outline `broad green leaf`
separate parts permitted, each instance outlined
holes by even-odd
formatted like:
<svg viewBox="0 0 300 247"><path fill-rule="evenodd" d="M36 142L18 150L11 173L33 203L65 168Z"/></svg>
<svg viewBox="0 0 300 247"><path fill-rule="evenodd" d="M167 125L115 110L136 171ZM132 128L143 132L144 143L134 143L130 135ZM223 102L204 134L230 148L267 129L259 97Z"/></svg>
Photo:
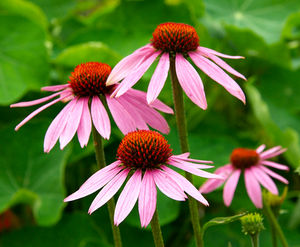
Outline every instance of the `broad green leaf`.
<svg viewBox="0 0 300 247"><path fill-rule="evenodd" d="M0 212L4 211L8 208L20 203L25 203L32 206L34 216L39 225L49 225L54 223L59 220L62 210L65 205L63 202L64 194L63 181L64 167L66 163L67 153L67 149L62 151L57 148L53 149L49 154L43 154L43 139L49 122L28 123L17 132L14 131L14 125L10 125L0 130L1 139L0 140L0 207Z"/></svg>
<svg viewBox="0 0 300 247"><path fill-rule="evenodd" d="M24 17L15 15L3 14L0 11L0 23L2 24L0 27L0 89L0 104L9 104L15 101L23 95L27 91L31 89L38 89L48 78L49 70L48 57L45 45L45 32L41 27Z"/></svg>
<svg viewBox="0 0 300 247"><path fill-rule="evenodd" d="M241 29L246 29L251 30L263 38L268 43L274 43L280 40L281 31L289 15L300 10L300 2L297 0L255 0L251 1L239 0L234 1L220 0L204 0L208 20L235 26Z"/></svg>
<svg viewBox="0 0 300 247"><path fill-rule="evenodd" d="M121 58L121 57L104 44L100 42L89 42L87 43L71 46L62 51L55 60L55 63L62 65L73 67L79 64L91 61L96 61L108 64L112 66L116 64Z"/></svg>

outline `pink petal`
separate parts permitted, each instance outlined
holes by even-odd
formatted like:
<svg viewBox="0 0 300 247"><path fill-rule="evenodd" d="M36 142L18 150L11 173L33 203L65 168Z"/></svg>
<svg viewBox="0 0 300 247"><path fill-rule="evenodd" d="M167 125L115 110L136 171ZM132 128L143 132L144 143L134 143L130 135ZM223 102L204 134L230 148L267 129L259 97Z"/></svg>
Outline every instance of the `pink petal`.
<svg viewBox="0 0 300 247"><path fill-rule="evenodd" d="M163 87L167 78L170 65L169 57L169 53L163 53L161 57L153 75L150 81L147 92L147 100L148 104L151 104L157 98Z"/></svg>
<svg viewBox="0 0 300 247"><path fill-rule="evenodd" d="M259 183L272 193L276 195L278 195L278 190L275 184L271 178L262 170L258 167L254 167L250 168L252 171L252 175L253 173Z"/></svg>
<svg viewBox="0 0 300 247"><path fill-rule="evenodd" d="M46 133L44 141L44 152L48 152L53 148L59 137L63 131L68 121L73 108L76 104L77 98L74 98L71 102L66 105L63 109L55 118L50 125Z"/></svg>
<svg viewBox="0 0 300 247"><path fill-rule="evenodd" d="M89 101L88 97L84 97L81 99L85 102L83 102L83 106L82 113L79 125L77 130L77 134L79 142L81 146L82 147L87 146L89 138L91 131L92 126L91 117L89 109L88 101Z"/></svg>
<svg viewBox="0 0 300 247"><path fill-rule="evenodd" d="M168 159L171 159L178 162L183 161L191 162L202 163L210 164L214 163L211 161L201 160L195 159L191 159L187 157L189 156L185 157L184 157L180 155L173 155ZM210 167L209 165L208 167Z"/></svg>
<svg viewBox="0 0 300 247"><path fill-rule="evenodd" d="M90 214L92 213L103 205L114 196L116 192L117 192L124 182L130 170L128 169L124 169L126 170L123 170L119 173L101 190L93 201L89 209L88 213Z"/></svg>
<svg viewBox="0 0 300 247"><path fill-rule="evenodd" d="M176 69L176 73L180 84L182 88L190 99L197 105L202 109L206 109L207 105L203 84L201 79L197 72L189 62L184 58L182 54L177 53L176 56L175 63Z"/></svg>
<svg viewBox="0 0 300 247"><path fill-rule="evenodd" d="M215 174L222 176L224 180L220 179L208 179L199 189L200 192L203 193L209 193L216 189L220 187L229 176L232 173L233 169L232 165L229 164L219 168L215 171Z"/></svg>
<svg viewBox="0 0 300 247"><path fill-rule="evenodd" d="M141 170L137 170L131 177L126 184L123 190L118 199L115 210L114 219L114 224L118 226L122 221L126 218L133 208L135 203L136 203L140 190L141 184L141 177L142 173Z"/></svg>
<svg viewBox="0 0 300 247"><path fill-rule="evenodd" d="M167 196L175 200L182 201L184 201L186 197L182 188L170 177L169 177L167 173L162 171L163 170L155 169L157 170L153 170L152 173L155 183L160 190L162 192Z"/></svg>
<svg viewBox="0 0 300 247"><path fill-rule="evenodd" d="M42 87L41 90L44 91L59 91L69 87L71 85L67 84L62 84L64 85L58 85L50 86Z"/></svg>
<svg viewBox="0 0 300 247"><path fill-rule="evenodd" d="M260 158L263 159L267 159L277 156L282 153L286 151L288 149L284 149L280 146L277 146L272 148L268 150L267 150L260 154Z"/></svg>
<svg viewBox="0 0 300 247"><path fill-rule="evenodd" d="M264 160L263 161L262 159L261 164L268 166L274 167L274 168L282 170L287 170L288 172L289 168L289 167L285 165L270 161Z"/></svg>
<svg viewBox="0 0 300 247"><path fill-rule="evenodd" d="M142 227L146 227L150 222L156 209L157 193L156 187L153 178L152 171L150 170L146 170L144 174L140 190L138 205L139 212L141 224Z"/></svg>
<svg viewBox="0 0 300 247"><path fill-rule="evenodd" d="M260 186L255 176L250 169L245 169L244 177L245 181L246 189L249 196L251 200L257 208L262 208L262 195Z"/></svg>
<svg viewBox="0 0 300 247"><path fill-rule="evenodd" d="M166 162L172 164L173 162L179 164L187 166L192 168L199 169L204 169L213 168L214 166L202 164L197 164L186 161L182 159L177 159L172 156L168 159L168 162Z"/></svg>
<svg viewBox="0 0 300 247"><path fill-rule="evenodd" d="M131 116L126 110L120 103L118 99L114 98L110 98L109 95L106 95L106 98L108 106L113 117L115 122L123 134L126 134L132 131L136 130L136 127L134 119Z"/></svg>
<svg viewBox="0 0 300 247"><path fill-rule="evenodd" d="M259 155L265 148L267 146L264 144L263 144L259 146L256 150L256 151Z"/></svg>
<svg viewBox="0 0 300 247"><path fill-rule="evenodd" d="M68 121L63 131L60 136L60 149L63 149L71 140L74 136L79 125L82 113L84 101L83 99L79 98L76 104L70 112L70 116Z"/></svg>
<svg viewBox="0 0 300 247"><path fill-rule="evenodd" d="M207 201L197 189L184 177L178 173L171 169L165 166L161 166L162 169L175 181L176 181L181 188L183 190L191 196L195 198L195 199L199 201L203 204L207 206L209 205Z"/></svg>
<svg viewBox="0 0 300 247"><path fill-rule="evenodd" d="M232 59L244 59L244 57L240 56L232 56L224 54L221 53L211 49L204 47L198 47L198 50L201 52L207 53L222 57Z"/></svg>
<svg viewBox="0 0 300 247"><path fill-rule="evenodd" d="M238 84L219 67L215 64L209 60L198 53L196 52L189 52L188 54L196 65L205 73L214 80L221 85L231 94L239 99L243 102L245 103L245 96L242 90Z"/></svg>
<svg viewBox="0 0 300 247"><path fill-rule="evenodd" d="M120 97L122 95L130 88L137 83L137 82L143 75L148 69L152 64L157 57L158 56L159 56L161 52L159 51L155 52L154 52L142 61L142 62L138 68L126 77L113 93L112 96Z"/></svg>
<svg viewBox="0 0 300 247"><path fill-rule="evenodd" d="M95 127L102 137L109 140L111 129L109 117L101 101L98 96L94 96L92 99L91 108L91 112L93 123Z"/></svg>
<svg viewBox="0 0 300 247"><path fill-rule="evenodd" d="M233 198L236 187L238 183L241 172L241 170L237 169L233 171L231 175L226 182L224 188L223 193L223 197L224 203L226 206L230 206L231 203Z"/></svg>
<svg viewBox="0 0 300 247"><path fill-rule="evenodd" d="M289 183L287 179L286 179L280 175L267 168L263 166L259 166L259 168L263 170L266 173L272 177L286 184L288 184Z"/></svg>

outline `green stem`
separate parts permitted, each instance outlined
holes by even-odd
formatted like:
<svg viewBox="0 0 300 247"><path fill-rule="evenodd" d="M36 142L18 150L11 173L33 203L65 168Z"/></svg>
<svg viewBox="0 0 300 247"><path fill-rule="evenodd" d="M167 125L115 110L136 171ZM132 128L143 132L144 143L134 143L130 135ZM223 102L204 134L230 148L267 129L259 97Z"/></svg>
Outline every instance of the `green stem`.
<svg viewBox="0 0 300 247"><path fill-rule="evenodd" d="M151 221L151 225L152 233L155 245L155 247L164 247L164 244L161 230L158 217L157 210L155 210L155 212L153 216Z"/></svg>
<svg viewBox="0 0 300 247"><path fill-rule="evenodd" d="M270 207L266 202L264 205L264 211L268 219L271 226L271 228L273 228L275 233L278 237L283 247L288 247L288 244L283 232L277 220ZM277 246L276 245L272 245L275 246ZM274 244L274 242L272 243ZM275 242L276 244L276 241Z"/></svg>
<svg viewBox="0 0 300 247"><path fill-rule="evenodd" d="M251 239L252 247L259 247L259 233L257 233L253 235L250 235Z"/></svg>
<svg viewBox="0 0 300 247"><path fill-rule="evenodd" d="M174 105L176 118L177 126L179 137L180 142L181 150L184 153L189 151L188 142L186 122L185 116L183 96L183 92L178 80L176 73L175 66L175 57L172 55L170 55L170 69L173 92ZM203 240L202 238L200 222L197 202L193 197L188 196L189 202L189 206L191 217L192 224L197 247L201 247L204 246ZM185 177L193 184L193 178L191 173L185 172Z"/></svg>
<svg viewBox="0 0 300 247"><path fill-rule="evenodd" d="M276 232L275 228L271 225L271 233L272 245L273 247L277 247L277 241Z"/></svg>
<svg viewBox="0 0 300 247"><path fill-rule="evenodd" d="M97 131L93 125L92 130L93 137L95 150L96 160L99 169L105 168L106 164L104 150L102 142L102 138ZM122 243L121 238L120 231L118 227L114 225L114 212L115 206L114 197L107 202L107 203L110 220L112 229L115 246L116 247L122 247Z"/></svg>

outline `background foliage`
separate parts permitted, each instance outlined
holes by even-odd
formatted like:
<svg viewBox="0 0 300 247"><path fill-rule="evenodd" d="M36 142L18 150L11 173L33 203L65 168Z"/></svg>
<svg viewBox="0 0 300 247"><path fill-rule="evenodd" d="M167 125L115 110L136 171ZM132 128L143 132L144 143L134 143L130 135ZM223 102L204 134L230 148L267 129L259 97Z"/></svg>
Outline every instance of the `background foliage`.
<svg viewBox="0 0 300 247"><path fill-rule="evenodd" d="M290 180L289 191L280 220L283 224L290 246L300 246L300 217L299 176L295 171L300 165L300 2L296 0L160 0L143 1L92 0L0 0L0 7L0 151L0 245L9 247L26 246L34 247L41 246L112 246L112 239L105 206L90 216L86 213L93 196L66 205L62 201L65 196L77 189L82 182L96 170L92 142L86 149L81 149L76 139L62 152L57 147L48 154L43 154L42 143L47 127L63 105L54 106L41 114L15 133L13 127L33 109L9 109L10 104L18 101L34 99L44 96L39 90L42 86L67 82L69 74L77 64L89 61L99 61L114 65L123 57L149 42L152 32L158 24L169 21L186 23L194 26L199 34L201 45L226 53L246 57L245 61L229 61L229 63L248 78L247 82L237 80L246 93L247 102L245 106L200 71L204 81L208 100L208 110L202 111L186 99L186 104L191 152L194 158L213 160L216 167L226 164L233 148L240 147L254 148L264 142L268 146L281 145L289 149L281 158L280 162L290 165L291 172L282 174ZM178 203L159 195L159 213L167 246L194 246L191 226L188 220L187 203ZM254 211L241 182L231 208L225 208L222 201L222 191L217 191L207 196L211 206L201 210L203 222L215 217L234 215L244 210ZM206 246L228 246L228 241L234 246L250 246L247 237L241 234L239 222L209 228L205 235ZM121 226L121 231L125 246L153 246L151 232L140 229L136 208ZM107 162L113 161L118 144L123 135L114 126L111 140L106 143ZM172 130L168 138L175 153L179 153L174 116L166 116ZM159 98L172 106L171 88L168 82ZM265 222L266 230L262 232L261 246L270 246L269 225ZM138 85L140 89L146 90L151 73L156 66L152 66ZM4 217L10 221L9 227L4 227ZM196 186L200 185L204 180L197 179Z"/></svg>

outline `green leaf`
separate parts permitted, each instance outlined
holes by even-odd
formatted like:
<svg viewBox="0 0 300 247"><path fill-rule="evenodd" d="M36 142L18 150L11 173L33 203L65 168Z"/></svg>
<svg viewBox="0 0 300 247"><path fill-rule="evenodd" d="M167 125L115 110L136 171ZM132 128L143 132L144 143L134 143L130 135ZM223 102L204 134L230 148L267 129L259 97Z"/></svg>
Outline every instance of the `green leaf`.
<svg viewBox="0 0 300 247"><path fill-rule="evenodd" d="M59 220L62 209L65 205L63 202L64 194L63 181L64 167L66 163L67 151L61 151L57 148L53 149L49 154L43 154L43 142L45 131L50 122L29 123L16 133L14 130L14 126L10 125L0 130L1 139L0 140L0 207L0 212L4 211L8 208L20 203L31 204L34 216L39 225L49 225L54 223Z"/></svg>
<svg viewBox="0 0 300 247"><path fill-rule="evenodd" d="M121 57L104 44L100 42L89 42L87 43L71 46L62 51L55 60L55 63L62 65L73 67L79 64L91 61L96 61L108 64L112 66L116 64L121 58Z"/></svg>
<svg viewBox="0 0 300 247"><path fill-rule="evenodd" d="M300 7L300 2L297 0L256 0L250 1L238 0L234 1L220 0L206 0L204 1L207 13L207 17L212 21L221 23L227 25L232 25L237 27L242 30L251 30L263 38L268 43L274 43L280 40L281 31L287 19L290 14L299 11Z"/></svg>
<svg viewBox="0 0 300 247"><path fill-rule="evenodd" d="M31 89L38 89L48 78L49 70L48 57L45 45L45 32L41 27L29 20L21 16L0 14L0 23L3 23L0 27L0 88L0 104L8 104L14 102L19 98L27 91Z"/></svg>

